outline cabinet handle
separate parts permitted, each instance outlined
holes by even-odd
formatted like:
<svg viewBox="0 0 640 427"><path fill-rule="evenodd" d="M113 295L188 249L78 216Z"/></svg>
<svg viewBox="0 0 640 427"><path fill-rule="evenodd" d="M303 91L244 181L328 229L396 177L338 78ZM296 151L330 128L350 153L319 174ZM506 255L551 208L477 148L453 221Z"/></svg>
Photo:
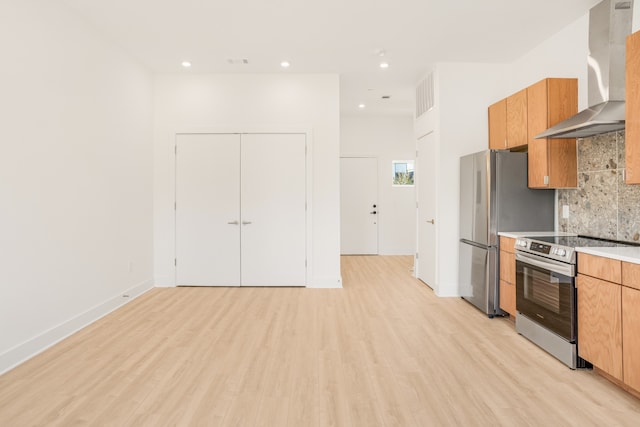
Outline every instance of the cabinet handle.
<svg viewBox="0 0 640 427"><path fill-rule="evenodd" d="M244 225L248 225L253 223L250 221L242 221L243 226Z"/></svg>
<svg viewBox="0 0 640 427"><path fill-rule="evenodd" d="M433 219L429 220L426 220L427 223L435 224L435 220Z"/></svg>
<svg viewBox="0 0 640 427"><path fill-rule="evenodd" d="M230 221L226 224L233 225L237 225L240 223L237 221Z"/></svg>

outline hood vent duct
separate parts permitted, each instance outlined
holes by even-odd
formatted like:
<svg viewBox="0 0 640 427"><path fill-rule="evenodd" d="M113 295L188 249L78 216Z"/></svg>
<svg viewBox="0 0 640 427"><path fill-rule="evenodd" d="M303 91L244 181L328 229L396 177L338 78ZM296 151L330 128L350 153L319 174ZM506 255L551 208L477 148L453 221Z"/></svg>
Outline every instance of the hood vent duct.
<svg viewBox="0 0 640 427"><path fill-rule="evenodd" d="M604 0L591 9L589 15L588 95L589 107L576 115L557 124L536 136L536 139L547 138L582 138L625 129L625 60L626 38L631 32L633 1Z"/></svg>

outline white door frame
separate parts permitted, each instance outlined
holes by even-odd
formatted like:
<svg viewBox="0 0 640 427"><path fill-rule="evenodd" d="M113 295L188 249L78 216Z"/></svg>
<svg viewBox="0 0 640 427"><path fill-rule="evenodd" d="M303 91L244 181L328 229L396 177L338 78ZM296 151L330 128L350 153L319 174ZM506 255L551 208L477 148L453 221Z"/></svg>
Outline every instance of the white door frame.
<svg viewBox="0 0 640 427"><path fill-rule="evenodd" d="M313 196L313 135L310 127L284 126L248 126L224 127L210 126L181 128L173 131L167 147L169 153L169 179L171 196L171 204L168 209L173 210L172 233L173 241L169 243L173 249L173 260L167 260L173 264L173 277L174 287L177 287L176 250L176 217L175 213L176 193L176 151L177 135L186 134L304 134L306 139L306 174L305 178L306 186L306 231L305 235L306 245L306 263L305 286L309 287L313 286L310 282L313 277L313 258L312 254L313 244L313 220L312 216L313 208L312 204Z"/></svg>

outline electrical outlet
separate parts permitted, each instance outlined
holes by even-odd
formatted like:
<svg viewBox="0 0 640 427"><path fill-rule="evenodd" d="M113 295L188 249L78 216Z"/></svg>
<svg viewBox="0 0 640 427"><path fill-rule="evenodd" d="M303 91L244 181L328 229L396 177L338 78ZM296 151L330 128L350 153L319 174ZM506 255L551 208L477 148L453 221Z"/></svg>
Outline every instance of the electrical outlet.
<svg viewBox="0 0 640 427"><path fill-rule="evenodd" d="M570 215L569 210L569 205L563 205L562 208L562 215L563 219L568 219Z"/></svg>

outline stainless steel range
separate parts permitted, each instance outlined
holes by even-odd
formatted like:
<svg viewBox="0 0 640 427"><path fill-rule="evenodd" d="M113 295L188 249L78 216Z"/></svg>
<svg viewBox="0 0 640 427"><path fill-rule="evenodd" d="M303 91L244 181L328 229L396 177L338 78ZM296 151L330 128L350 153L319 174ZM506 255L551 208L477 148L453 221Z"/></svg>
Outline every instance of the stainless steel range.
<svg viewBox="0 0 640 427"><path fill-rule="evenodd" d="M515 243L516 255L516 331L526 337L573 369L587 367L588 363L578 356L577 327L577 304L575 282L576 270L576 247L597 247L628 246L619 242L583 236L541 236L518 238Z"/></svg>

